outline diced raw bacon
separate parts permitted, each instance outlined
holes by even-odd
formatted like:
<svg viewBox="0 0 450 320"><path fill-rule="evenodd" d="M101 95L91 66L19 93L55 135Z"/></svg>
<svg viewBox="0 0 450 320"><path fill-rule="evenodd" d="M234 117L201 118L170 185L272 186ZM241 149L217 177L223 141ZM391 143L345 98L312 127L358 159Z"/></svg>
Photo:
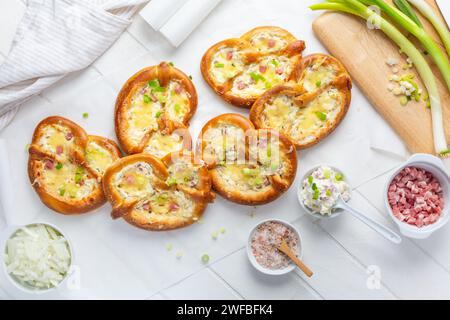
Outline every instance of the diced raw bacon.
<svg viewBox="0 0 450 320"><path fill-rule="evenodd" d="M440 218L444 204L442 189L438 180L429 172L421 168L413 167L406 167L395 176L388 188L388 202L392 209L393 215L401 221L420 228L434 223Z"/></svg>
<svg viewBox="0 0 450 320"><path fill-rule="evenodd" d="M269 48L273 48L275 46L276 42L274 39L269 39L268 42L268 46Z"/></svg>

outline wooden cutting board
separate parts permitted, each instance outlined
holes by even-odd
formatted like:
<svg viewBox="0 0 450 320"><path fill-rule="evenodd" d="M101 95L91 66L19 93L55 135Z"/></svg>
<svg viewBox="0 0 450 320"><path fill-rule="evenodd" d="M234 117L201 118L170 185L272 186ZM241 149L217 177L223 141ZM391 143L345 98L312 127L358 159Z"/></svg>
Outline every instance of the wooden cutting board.
<svg viewBox="0 0 450 320"><path fill-rule="evenodd" d="M406 57L400 54L397 46L379 30L372 30L367 27L365 20L342 13L332 12L326 12L314 21L313 28L316 35L332 55L341 60L348 70L352 78L370 101L374 107L398 134L412 153L420 152L434 154L434 149L430 109L426 108L424 102L419 103L411 101L405 106L401 105L398 98L386 89L389 83L388 76L392 73L391 68L386 63L388 58L393 57L399 61L399 75L414 72L420 87L425 88L416 73L415 69L402 70L402 66L406 63ZM446 132L447 142L450 143L450 94L437 68L433 65L432 69L437 77L444 115L444 125ZM443 48L441 41L428 21L419 15L425 27ZM435 9L439 12L434 0L427 0ZM410 34L409 39L415 39ZM385 133L379 131L379 136ZM391 137L385 135L386 140Z"/></svg>

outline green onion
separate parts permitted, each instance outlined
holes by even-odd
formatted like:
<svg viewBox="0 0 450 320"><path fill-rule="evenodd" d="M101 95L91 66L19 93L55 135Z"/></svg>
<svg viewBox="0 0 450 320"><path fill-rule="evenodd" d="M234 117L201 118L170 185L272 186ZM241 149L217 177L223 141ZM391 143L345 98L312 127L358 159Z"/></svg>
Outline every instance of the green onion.
<svg viewBox="0 0 450 320"><path fill-rule="evenodd" d="M429 4L422 0L406 0L409 2L420 11L420 13L430 21L438 33L441 38L446 49L448 55L450 56L450 34L447 27L435 13L435 11L431 8Z"/></svg>
<svg viewBox="0 0 450 320"><path fill-rule="evenodd" d="M382 17L357 0L334 0L340 2L331 2L316 4L309 7L313 10L327 10L340 11L355 15L367 20L371 20L375 17L379 23L380 29L394 42L399 46L401 51L407 55L413 63L422 79L427 89L430 100L433 128L433 135L436 154L441 154L448 149L444 129L441 102L435 77L430 67L425 59L420 52L409 39L404 36L398 29ZM438 57L440 50L425 48L429 53L438 52ZM450 83L450 72L448 72L450 67L446 66L446 72L449 79L446 83ZM414 24L414 28L419 28L409 18L405 16L409 24ZM374 0L370 0L372 4ZM441 64L449 64L445 62ZM368 0L363 1L368 2Z"/></svg>
<svg viewBox="0 0 450 320"><path fill-rule="evenodd" d="M80 183L82 181L83 177L84 169L82 167L78 167L76 170L75 177L75 181L76 183Z"/></svg>
<svg viewBox="0 0 450 320"><path fill-rule="evenodd" d="M152 88L155 88L160 86L159 84L159 80L157 79L153 79L148 82L148 86Z"/></svg>
<svg viewBox="0 0 450 320"><path fill-rule="evenodd" d="M56 163L58 164L54 167L58 170L59 170L63 167L62 163Z"/></svg>
<svg viewBox="0 0 450 320"><path fill-rule="evenodd" d="M344 177L343 178L343 174L338 172L338 173L335 174L335 180L338 181L342 181Z"/></svg>
<svg viewBox="0 0 450 320"><path fill-rule="evenodd" d="M219 230L221 234L225 234L226 233L226 229L223 227L222 226Z"/></svg>
<svg viewBox="0 0 450 320"><path fill-rule="evenodd" d="M406 30L415 36L422 44L432 57L440 70L447 84L448 89L450 90L450 63L448 59L441 49L430 35L427 34L425 30L414 23L411 19L396 8L388 4L382 0L363 0L371 4L378 5L392 20L402 26ZM344 0L344 2L350 1L353 2L358 0ZM407 52L403 49L405 53Z"/></svg>
<svg viewBox="0 0 450 320"><path fill-rule="evenodd" d="M171 177L169 177L166 182L166 183L168 186L172 186L177 184L177 180L175 178Z"/></svg>
<svg viewBox="0 0 450 320"><path fill-rule="evenodd" d="M152 93L163 92L165 91L165 88L163 87L157 86L159 87L155 87L151 89Z"/></svg>
<svg viewBox="0 0 450 320"><path fill-rule="evenodd" d="M308 183L311 185L313 182L313 176L309 176L308 179Z"/></svg>
<svg viewBox="0 0 450 320"><path fill-rule="evenodd" d="M210 258L208 254L203 254L201 258L202 262L205 263L205 264L209 262Z"/></svg>
<svg viewBox="0 0 450 320"><path fill-rule="evenodd" d="M87 119L89 116L90 115L86 112L82 114L82 117L85 119Z"/></svg>
<svg viewBox="0 0 450 320"><path fill-rule="evenodd" d="M146 94L144 94L143 99L144 103L148 104L149 102L150 104L151 98Z"/></svg>
<svg viewBox="0 0 450 320"><path fill-rule="evenodd" d="M189 75L189 79L192 80L193 79L192 75Z"/></svg>
<svg viewBox="0 0 450 320"><path fill-rule="evenodd" d="M217 68L223 68L224 66L224 64L222 63L216 63L218 62L214 63L214 67Z"/></svg>
<svg viewBox="0 0 450 320"><path fill-rule="evenodd" d="M317 82L315 83L317 88L319 88L321 85L321 80L317 80L319 81L315 81Z"/></svg>
<svg viewBox="0 0 450 320"><path fill-rule="evenodd" d="M330 190L326 190L326 196L329 197L331 196L331 191Z"/></svg>
<svg viewBox="0 0 450 320"><path fill-rule="evenodd" d="M276 67L280 66L279 65L278 61L274 59L272 59L271 63Z"/></svg>
<svg viewBox="0 0 450 320"><path fill-rule="evenodd" d="M323 121L327 120L327 115L325 113L321 112L317 112L315 113L318 118Z"/></svg>
<svg viewBox="0 0 450 320"><path fill-rule="evenodd" d="M267 81L265 83L265 88L267 89L271 89L272 87L272 83L271 83Z"/></svg>
<svg viewBox="0 0 450 320"><path fill-rule="evenodd" d="M313 199L316 200L319 198L319 190L318 189L314 190L314 192Z"/></svg>
<svg viewBox="0 0 450 320"><path fill-rule="evenodd" d="M158 118L161 116L162 112L161 111L157 111L159 112L156 112L155 117Z"/></svg>
<svg viewBox="0 0 450 320"><path fill-rule="evenodd" d="M312 184L311 186L312 190L316 191L314 190L318 190L316 183L312 183Z"/></svg>
<svg viewBox="0 0 450 320"><path fill-rule="evenodd" d="M60 188L59 190L59 194L60 196L64 196L66 190L64 188Z"/></svg>
<svg viewBox="0 0 450 320"><path fill-rule="evenodd" d="M211 235L211 236L215 241L218 237L218 232L216 231L217 232L213 232Z"/></svg>
<svg viewBox="0 0 450 320"><path fill-rule="evenodd" d="M265 81L265 79L262 75L254 73L255 72L250 72L249 74L252 79L256 82L258 82L260 80Z"/></svg>
<svg viewBox="0 0 450 320"><path fill-rule="evenodd" d="M174 107L174 109L176 113L180 113L180 105L179 104L175 104Z"/></svg>
<svg viewBox="0 0 450 320"><path fill-rule="evenodd" d="M167 251L171 251L173 248L173 244L170 243L166 245L166 249Z"/></svg>
<svg viewBox="0 0 450 320"><path fill-rule="evenodd" d="M395 0L393 1L396 7L406 15L420 27L423 28L423 26L419 19L415 13L414 11L406 0Z"/></svg>
<svg viewBox="0 0 450 320"><path fill-rule="evenodd" d="M174 63L173 62L169 62L168 65L172 67L174 66Z"/></svg>

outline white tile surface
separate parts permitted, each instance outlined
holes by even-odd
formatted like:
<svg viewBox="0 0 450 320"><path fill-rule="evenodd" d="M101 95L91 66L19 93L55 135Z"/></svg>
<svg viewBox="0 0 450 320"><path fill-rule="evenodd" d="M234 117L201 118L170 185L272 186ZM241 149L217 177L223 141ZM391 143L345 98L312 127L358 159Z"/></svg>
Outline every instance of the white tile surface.
<svg viewBox="0 0 450 320"><path fill-rule="evenodd" d="M358 262L343 248L338 244L325 232L308 216L304 216L294 224L298 229L302 237L304 244L304 250L303 261L313 270L314 274L311 278L307 278L299 269L295 271L301 276L325 299L392 299L395 297L387 290L382 286L378 289L369 289L367 285L368 277L367 270Z"/></svg>
<svg viewBox="0 0 450 320"><path fill-rule="evenodd" d="M366 226L348 214L344 214L336 218L329 220L321 220L320 225L337 241L362 264L366 266L376 265L381 270L381 282L400 299L450 299L450 275L445 269L438 265L425 253L407 238L403 238L403 242L399 245L393 244L383 238ZM353 194L352 204L367 214L393 228L393 223L385 218L358 193Z"/></svg>
<svg viewBox="0 0 450 320"><path fill-rule="evenodd" d="M279 276L271 276L263 274L255 269L248 260L246 250L242 249L237 252L222 260L212 265L211 268L216 272L241 295L246 299L295 299L304 300L319 299L319 296L310 290L295 273Z"/></svg>
<svg viewBox="0 0 450 320"><path fill-rule="evenodd" d="M125 63L138 57L146 53L145 48L126 31L121 35L121 36L99 59L95 61L93 65L100 73L105 74L112 72L112 71Z"/></svg>
<svg viewBox="0 0 450 320"><path fill-rule="evenodd" d="M328 163L341 168L350 182L361 194L355 193L353 203L372 216L393 227L383 209L382 192L385 176L374 178L399 164L401 160L371 150L368 140L370 128L387 129L386 125L357 88L353 90L352 105L344 121L332 135L315 147L299 153L299 167L297 178L289 192L273 203L255 208L234 204L219 197L207 210L201 223L178 231L153 233L135 229L121 220L113 221L109 216L109 204L87 216L67 217L55 214L42 205L29 183L26 171L27 154L25 150L36 124L46 116L58 114L69 118L80 124L90 133L114 138L113 115L115 98L123 83L141 68L156 64L163 60L175 62L175 66L192 76L199 95L199 108L191 123L190 131L195 140L203 124L212 117L229 111L247 115L248 111L228 105L217 97L201 78L199 64L204 51L214 43L228 37L235 37L258 25L279 25L307 42L306 54L325 51L312 33L311 24L316 15L306 7L315 0L300 1L282 0L275 2L268 0L224 0L179 49L175 49L138 16L115 45L92 66L68 77L25 104L11 125L0 133L0 138L8 139L8 150L13 160L11 187L21 191L16 194L17 211L13 215L12 223L19 224L40 220L53 222L62 228L76 245L76 257L82 271L82 290L73 292L54 292L49 298L130 298L145 299L206 298L229 299L242 297L250 299L335 299L450 298L450 224L423 242L405 239L399 247L391 244L347 214L329 221L313 222L299 209L295 192L301 176L310 167L318 163ZM272 217L295 221L305 241L304 258L316 274L308 280L298 271L283 277L268 277L258 272L249 264L244 248L250 228L259 221ZM0 1L0 64L7 51L25 6L19 0ZM379 266L381 273L381 288L374 291L367 288L367 266ZM2 277L0 299L24 297L9 287ZM224 226L227 232L214 241L210 234ZM205 252L211 257L206 267L200 259ZM177 251L184 252L181 260L175 257ZM81 118L84 111L89 113L89 119ZM165 248L168 243L174 246L170 252Z"/></svg>
<svg viewBox="0 0 450 320"><path fill-rule="evenodd" d="M162 291L162 295L170 299L182 299L194 300L198 299L217 300L230 300L239 299L240 297L236 294L215 274L210 269L204 269L197 273L196 273L185 280L167 289Z"/></svg>

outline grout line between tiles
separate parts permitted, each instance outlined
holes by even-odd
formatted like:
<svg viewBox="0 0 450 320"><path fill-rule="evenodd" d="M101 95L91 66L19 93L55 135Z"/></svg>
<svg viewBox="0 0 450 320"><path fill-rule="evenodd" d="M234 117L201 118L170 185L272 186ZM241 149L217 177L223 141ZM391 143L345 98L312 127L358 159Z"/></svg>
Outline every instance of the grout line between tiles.
<svg viewBox="0 0 450 320"><path fill-rule="evenodd" d="M397 165L383 172L378 174L371 178L362 182L357 185L352 187L352 190L355 190L364 185L384 175L398 167L398 165Z"/></svg>
<svg viewBox="0 0 450 320"><path fill-rule="evenodd" d="M308 291L310 293L317 298L320 298L317 300L325 300L325 298L321 295L319 291L318 291L309 283L301 276L296 272L294 270L294 275L304 286Z"/></svg>
<svg viewBox="0 0 450 320"><path fill-rule="evenodd" d="M429 252L422 247L415 241L411 238L403 237L403 241L408 241L416 247L421 251L439 266L447 273L450 274L450 270L433 257ZM387 220L389 220L381 211L367 198L363 195L360 191L356 190L369 204L371 206L377 211L377 213Z"/></svg>
<svg viewBox="0 0 450 320"><path fill-rule="evenodd" d="M332 240L336 242L336 244L346 252L351 260L353 260L353 262L364 270L367 270L367 266L365 264L349 251L347 249L344 245L319 224L320 220L316 220L318 221L312 222L319 228ZM395 294L393 290L389 288L389 286L381 280L380 281L384 289L390 293L394 298L399 299L401 298L396 294Z"/></svg>
<svg viewBox="0 0 450 320"><path fill-rule="evenodd" d="M214 275L216 279L220 282L238 298L242 300L246 300L244 296L236 289L234 288L223 278L214 270L208 266L207 269Z"/></svg>

